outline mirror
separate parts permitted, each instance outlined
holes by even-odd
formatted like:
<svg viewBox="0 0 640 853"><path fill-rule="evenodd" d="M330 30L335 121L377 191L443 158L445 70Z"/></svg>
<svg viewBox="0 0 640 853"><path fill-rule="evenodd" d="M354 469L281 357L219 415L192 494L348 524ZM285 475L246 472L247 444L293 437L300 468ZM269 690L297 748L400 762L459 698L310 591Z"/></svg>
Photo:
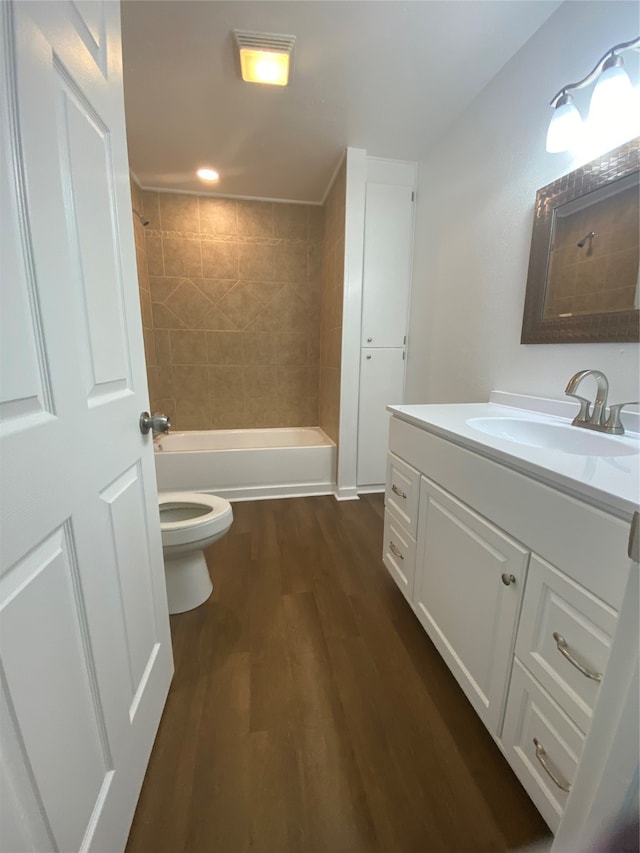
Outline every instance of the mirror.
<svg viewBox="0 0 640 853"><path fill-rule="evenodd" d="M636 138L538 190L536 198L521 343L565 343L640 341L639 216L639 198L640 138Z"/></svg>

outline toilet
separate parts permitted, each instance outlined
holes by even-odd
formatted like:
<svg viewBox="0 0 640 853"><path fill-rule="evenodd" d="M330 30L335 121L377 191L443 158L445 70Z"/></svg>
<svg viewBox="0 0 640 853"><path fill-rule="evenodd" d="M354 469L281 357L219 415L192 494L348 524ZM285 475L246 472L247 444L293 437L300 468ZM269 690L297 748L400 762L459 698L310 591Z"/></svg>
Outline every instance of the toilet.
<svg viewBox="0 0 640 853"><path fill-rule="evenodd" d="M223 536L229 529L233 521L232 507L228 501L218 496L193 492L165 492L159 494L159 512L169 610L170 614L182 613L197 607L208 599L213 589L203 550Z"/></svg>

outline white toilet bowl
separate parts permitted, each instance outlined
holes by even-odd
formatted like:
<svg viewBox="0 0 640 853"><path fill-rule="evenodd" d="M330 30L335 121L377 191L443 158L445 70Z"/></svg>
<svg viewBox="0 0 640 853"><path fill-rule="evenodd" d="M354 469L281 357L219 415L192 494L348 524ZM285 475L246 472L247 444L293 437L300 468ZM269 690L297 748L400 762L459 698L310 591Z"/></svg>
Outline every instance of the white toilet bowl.
<svg viewBox="0 0 640 853"><path fill-rule="evenodd" d="M160 522L169 610L171 614L180 613L195 608L207 600L213 589L203 550L220 538L229 530L233 520L232 507L228 501L215 495L192 492L166 492L159 495Z"/></svg>

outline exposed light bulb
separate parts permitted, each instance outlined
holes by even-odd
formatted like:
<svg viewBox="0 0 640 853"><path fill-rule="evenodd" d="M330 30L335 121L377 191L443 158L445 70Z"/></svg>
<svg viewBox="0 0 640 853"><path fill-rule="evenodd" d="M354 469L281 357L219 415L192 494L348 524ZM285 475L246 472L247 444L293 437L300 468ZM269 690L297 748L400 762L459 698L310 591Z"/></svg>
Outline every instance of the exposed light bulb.
<svg viewBox="0 0 640 853"><path fill-rule="evenodd" d="M582 137L584 128L583 121L571 95L564 93L558 101L548 128L546 143L546 150L550 153L561 153L575 148L579 143Z"/></svg>

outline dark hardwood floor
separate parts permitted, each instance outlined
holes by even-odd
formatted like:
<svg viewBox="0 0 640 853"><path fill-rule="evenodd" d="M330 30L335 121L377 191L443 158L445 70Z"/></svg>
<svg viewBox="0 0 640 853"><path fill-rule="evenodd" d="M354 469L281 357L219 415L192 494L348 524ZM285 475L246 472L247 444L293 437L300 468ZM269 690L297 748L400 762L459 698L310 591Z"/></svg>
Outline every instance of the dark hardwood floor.
<svg viewBox="0 0 640 853"><path fill-rule="evenodd" d="M377 495L340 503L329 497L235 503L233 528L207 554L215 594L197 610L171 617L176 671L129 838L127 853L418 853L492 853L516 848L546 836L549 831L381 563L383 498Z"/></svg>

